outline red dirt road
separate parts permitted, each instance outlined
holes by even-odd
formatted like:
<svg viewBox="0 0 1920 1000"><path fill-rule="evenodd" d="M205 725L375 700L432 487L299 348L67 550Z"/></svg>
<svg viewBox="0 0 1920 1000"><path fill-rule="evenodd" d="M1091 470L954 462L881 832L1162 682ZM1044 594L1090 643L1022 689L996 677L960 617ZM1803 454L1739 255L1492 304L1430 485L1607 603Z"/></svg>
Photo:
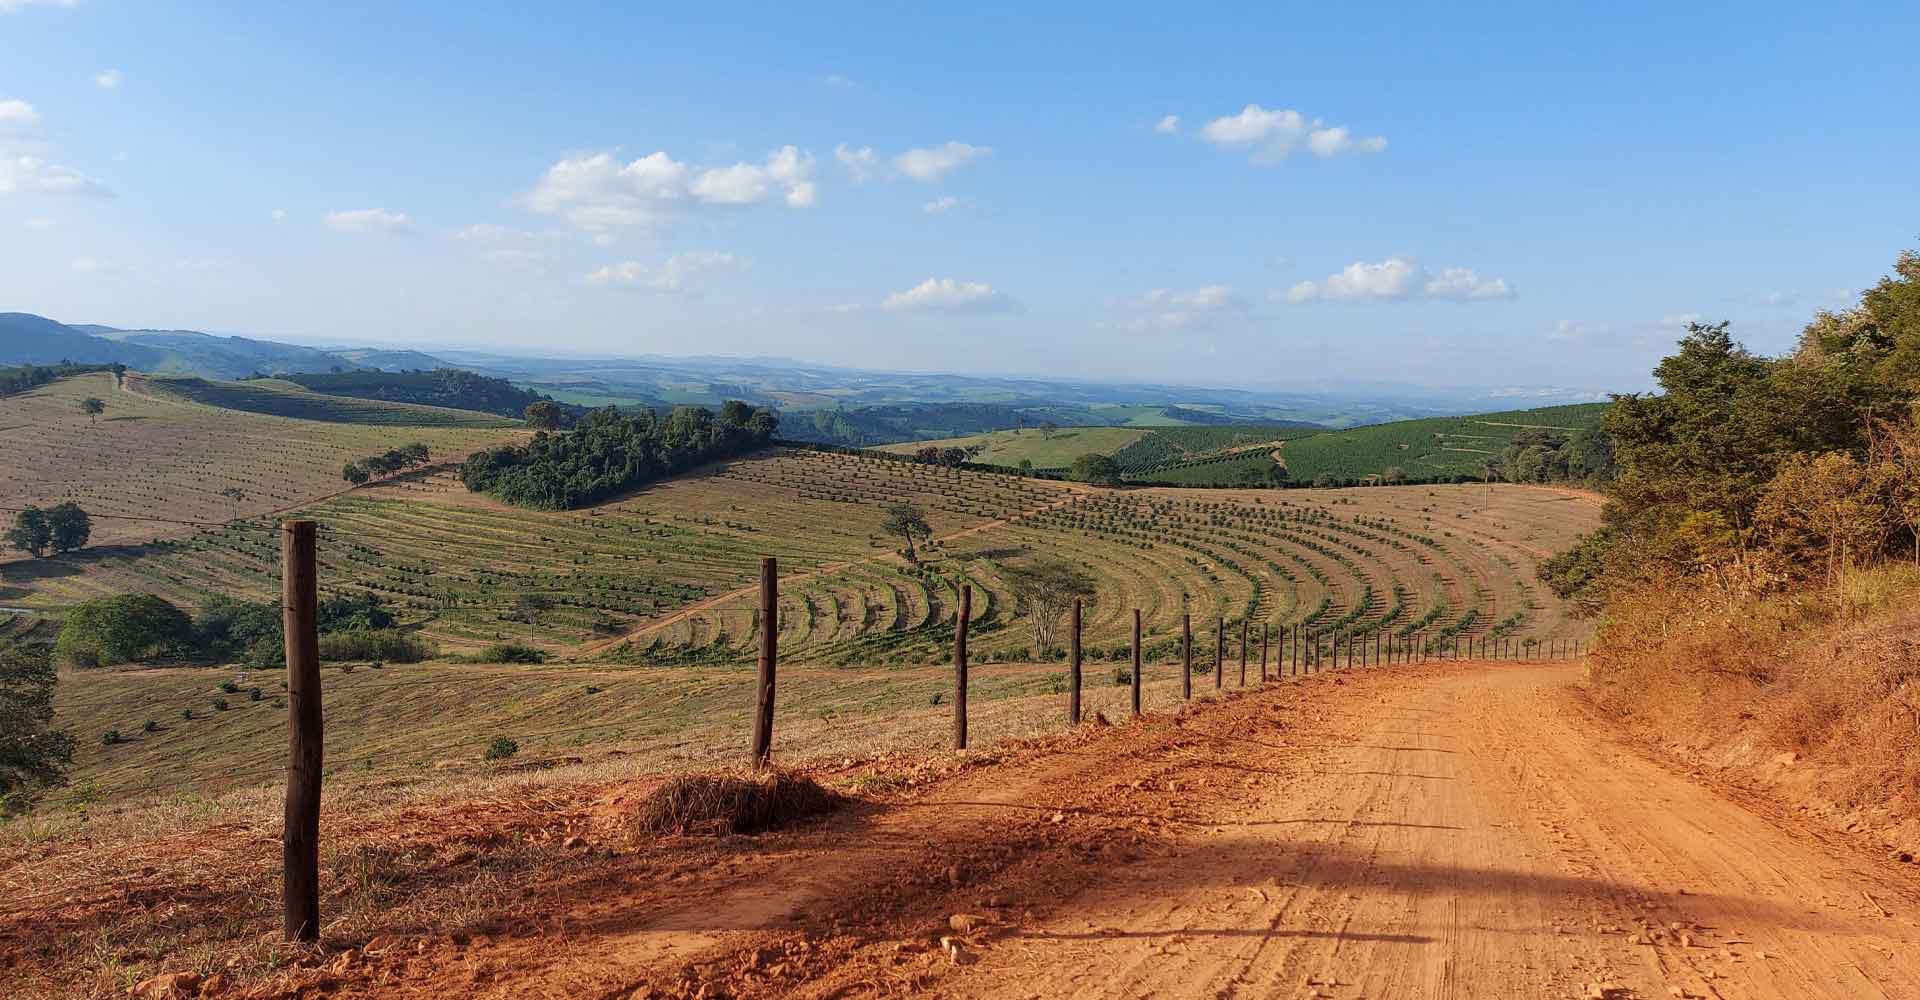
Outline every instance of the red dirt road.
<svg viewBox="0 0 1920 1000"><path fill-rule="evenodd" d="M1178 716L1080 732L1019 749L804 830L755 838L652 845L590 881L548 885L518 909L533 919L508 935L397 950L406 958L373 958L329 992L362 996L835 997L916 994L947 997L1920 997L1920 872L1780 815L1765 815L1652 763L1612 740L1572 694L1577 667L1468 664L1362 671L1279 685Z"/></svg>

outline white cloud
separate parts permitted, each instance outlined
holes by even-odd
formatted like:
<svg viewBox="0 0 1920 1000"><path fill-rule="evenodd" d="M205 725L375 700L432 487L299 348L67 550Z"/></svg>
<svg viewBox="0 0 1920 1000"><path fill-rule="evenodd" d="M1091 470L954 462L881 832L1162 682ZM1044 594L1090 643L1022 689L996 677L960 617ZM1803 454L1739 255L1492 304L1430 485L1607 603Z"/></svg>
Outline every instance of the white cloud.
<svg viewBox="0 0 1920 1000"><path fill-rule="evenodd" d="M872 146L865 146L855 149L842 142L835 147L835 158L850 174L856 183L862 183L877 176L881 169Z"/></svg>
<svg viewBox="0 0 1920 1000"><path fill-rule="evenodd" d="M642 288L660 292L676 293L689 290L692 280L699 275L711 271L743 268L746 262L733 254L721 252L687 252L673 255L657 266L631 260L603 267L589 274L586 279L593 284Z"/></svg>
<svg viewBox="0 0 1920 1000"><path fill-rule="evenodd" d="M1703 318L1702 314L1695 312L1684 312L1686 313L1668 314L1662 317L1657 325L1663 328L1675 330L1684 330L1692 324L1701 322Z"/></svg>
<svg viewBox="0 0 1920 1000"><path fill-rule="evenodd" d="M922 210L927 214L943 214L958 207L963 203L957 198L951 195L939 197L922 205Z"/></svg>
<svg viewBox="0 0 1920 1000"><path fill-rule="evenodd" d="M0 125L31 125L39 122L40 116L30 103L19 99L0 99Z"/></svg>
<svg viewBox="0 0 1920 1000"><path fill-rule="evenodd" d="M584 230L603 231L612 227L653 225L698 206L738 206L760 203L779 193L789 207L802 208L814 205L818 192L811 178L815 163L813 155L790 145L771 152L761 164L743 162L724 167L700 167L677 161L662 150L622 165L609 152L561 160L552 166L526 198L533 211L561 216Z"/></svg>
<svg viewBox="0 0 1920 1000"><path fill-rule="evenodd" d="M288 214L285 209L276 208L268 211L268 218L275 223L280 223L286 221Z"/></svg>
<svg viewBox="0 0 1920 1000"><path fill-rule="evenodd" d="M1222 148L1253 148L1252 162L1263 164L1276 163L1286 158L1304 143L1312 155L1327 158L1349 153L1380 153L1387 145L1385 138L1375 137L1355 140L1345 126L1327 126L1319 119L1308 119L1298 111L1287 109L1268 109L1250 103L1239 114L1217 118L1200 127L1202 139Z"/></svg>
<svg viewBox="0 0 1920 1000"><path fill-rule="evenodd" d="M880 303L883 309L971 313L1006 312L1018 310L1018 303L1012 297L985 283L930 278L913 288L890 294Z"/></svg>
<svg viewBox="0 0 1920 1000"><path fill-rule="evenodd" d="M990 154L992 148L957 142L949 142L939 147L911 149L894 157L893 164L901 173L916 180L929 183L938 182L947 174L972 161Z"/></svg>
<svg viewBox="0 0 1920 1000"><path fill-rule="evenodd" d="M104 184L77 171L30 156L6 157L0 155L0 194L24 192L57 195L70 195L94 197L111 197L112 193Z"/></svg>
<svg viewBox="0 0 1920 1000"><path fill-rule="evenodd" d="M1551 339L1560 340L1578 340L1608 332L1608 326L1567 319L1561 319L1547 336Z"/></svg>
<svg viewBox="0 0 1920 1000"><path fill-rule="evenodd" d="M71 9L78 6L78 0L0 0L0 13L14 13L30 7L41 6Z"/></svg>
<svg viewBox="0 0 1920 1000"><path fill-rule="evenodd" d="M75 273L88 275L102 273L110 270L109 265L95 257L88 255L82 255L75 258L71 264L71 268Z"/></svg>
<svg viewBox="0 0 1920 1000"><path fill-rule="evenodd" d="M325 215L325 223L330 227L340 231L397 233L407 230L412 222L405 213L392 212L381 208L364 209L333 211Z"/></svg>
<svg viewBox="0 0 1920 1000"><path fill-rule="evenodd" d="M1513 298L1515 293L1505 279L1481 277L1475 270L1462 267L1445 268L1437 276L1412 259L1392 257L1380 262L1356 262L1319 282L1301 281L1292 286L1285 294L1287 302L1298 303L1316 299L1331 300L1373 300L1396 301L1435 299L1463 301Z"/></svg>
<svg viewBox="0 0 1920 1000"><path fill-rule="evenodd" d="M832 88L842 90L852 89L857 86L856 82L849 78L839 74L829 74L825 79L826 84Z"/></svg>
<svg viewBox="0 0 1920 1000"><path fill-rule="evenodd" d="M457 241L477 243L495 243L524 238L530 238L530 235L501 225L489 223L474 223L450 233L449 238Z"/></svg>
<svg viewBox="0 0 1920 1000"><path fill-rule="evenodd" d="M33 218L26 221L27 228L38 230L49 230L57 228L59 224L56 220L45 218Z"/></svg>
<svg viewBox="0 0 1920 1000"><path fill-rule="evenodd" d="M1151 290L1136 303L1148 313L1126 325L1134 329L1181 330L1210 328L1217 325L1222 317L1231 314L1248 312L1252 307L1251 302L1224 285L1215 284L1187 291L1163 289Z"/></svg>
<svg viewBox="0 0 1920 1000"><path fill-rule="evenodd" d="M1154 127L1155 131L1161 134L1175 134L1179 128L1181 118L1177 115L1169 114L1160 119Z"/></svg>
<svg viewBox="0 0 1920 1000"><path fill-rule="evenodd" d="M110 90L117 89L123 80L122 72L115 69L106 69L94 75L94 82L98 88Z"/></svg>

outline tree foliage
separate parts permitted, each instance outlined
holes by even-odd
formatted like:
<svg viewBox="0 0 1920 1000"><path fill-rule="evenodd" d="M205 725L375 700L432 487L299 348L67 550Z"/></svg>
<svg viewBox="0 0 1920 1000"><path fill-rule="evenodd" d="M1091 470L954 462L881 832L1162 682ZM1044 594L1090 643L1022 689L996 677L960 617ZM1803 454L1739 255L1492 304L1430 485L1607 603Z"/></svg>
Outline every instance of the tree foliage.
<svg viewBox="0 0 1920 1000"><path fill-rule="evenodd" d="M536 509L575 509L708 462L760 449L770 443L778 421L772 411L731 400L717 417L704 407L678 406L663 418L648 409L627 417L611 406L588 414L569 433L538 433L526 444L499 447L470 456L459 472L468 489L486 493L510 504Z"/></svg>
<svg viewBox="0 0 1920 1000"><path fill-rule="evenodd" d="M915 545L916 538L924 540L931 537L931 529L922 511L914 505L906 502L899 502L887 506L887 515L880 528L888 534L901 536L905 544L905 552L909 560L917 565L918 561Z"/></svg>
<svg viewBox="0 0 1920 1000"><path fill-rule="evenodd" d="M552 431L561 429L564 425L565 413L557 403L549 400L543 400L524 407L523 416L528 426L533 429Z"/></svg>
<svg viewBox="0 0 1920 1000"><path fill-rule="evenodd" d="M67 501L45 510L31 504L16 514L13 525L5 535L6 544L37 556L74 551L86 546L91 534L91 517L74 502Z"/></svg>
<svg viewBox="0 0 1920 1000"><path fill-rule="evenodd" d="M40 789L62 783L74 745L71 736L53 728L52 698L57 680L51 657L44 646L0 643L0 812L12 811Z"/></svg>
<svg viewBox="0 0 1920 1000"><path fill-rule="evenodd" d="M92 599L73 608L56 638L53 655L61 661L81 668L189 656L195 648L195 628L187 613L158 596L146 594L126 594Z"/></svg>
<svg viewBox="0 0 1920 1000"><path fill-rule="evenodd" d="M1074 479L1091 484L1107 486L1118 486L1122 483L1120 466L1110 456L1090 453L1081 455L1074 460L1071 467L1071 474Z"/></svg>

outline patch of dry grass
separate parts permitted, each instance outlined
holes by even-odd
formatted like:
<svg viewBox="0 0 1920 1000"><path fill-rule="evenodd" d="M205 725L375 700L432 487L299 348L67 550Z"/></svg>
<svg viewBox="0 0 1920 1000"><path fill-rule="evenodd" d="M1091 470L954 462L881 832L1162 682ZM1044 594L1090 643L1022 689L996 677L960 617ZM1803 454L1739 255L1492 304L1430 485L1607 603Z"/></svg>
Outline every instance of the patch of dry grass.
<svg viewBox="0 0 1920 1000"><path fill-rule="evenodd" d="M778 828L832 811L843 802L843 798L804 775L770 769L756 771L692 774L671 778L641 801L633 818L633 829L639 833L749 833Z"/></svg>

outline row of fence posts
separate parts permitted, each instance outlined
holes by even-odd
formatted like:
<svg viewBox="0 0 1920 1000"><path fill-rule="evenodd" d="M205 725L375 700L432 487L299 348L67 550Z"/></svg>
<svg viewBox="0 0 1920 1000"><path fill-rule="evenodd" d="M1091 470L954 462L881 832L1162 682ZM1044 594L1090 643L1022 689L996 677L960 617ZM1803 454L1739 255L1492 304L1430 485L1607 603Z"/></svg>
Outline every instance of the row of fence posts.
<svg viewBox="0 0 1920 1000"><path fill-rule="evenodd" d="M281 524L283 617L289 712L289 750L283 838L283 891L284 933L288 940L317 941L319 925L319 824L324 753L321 683L317 633L317 523L298 519ZM1273 674L1268 674L1273 627L1262 622L1258 679L1314 674L1328 669L1445 659L1578 658L1581 642L1554 641L1545 648L1504 638L1451 636L1438 644L1418 632L1407 636L1324 634L1305 628L1280 626ZM750 759L756 768L768 764L772 749L778 653L778 576L775 558L762 558L759 589L760 644ZM962 585L954 635L953 744L962 750L968 746L969 630L972 586ZM1071 606L1068 642L1068 722L1077 726L1082 720L1084 602L1077 598ZM1144 660L1142 610L1132 608L1131 711L1137 718L1142 712ZM1193 618L1188 612L1181 621L1182 699L1193 698ZM1212 674L1216 692L1224 687L1227 622L1216 619ZM1250 621L1239 622L1239 686L1247 686L1251 642Z"/></svg>

